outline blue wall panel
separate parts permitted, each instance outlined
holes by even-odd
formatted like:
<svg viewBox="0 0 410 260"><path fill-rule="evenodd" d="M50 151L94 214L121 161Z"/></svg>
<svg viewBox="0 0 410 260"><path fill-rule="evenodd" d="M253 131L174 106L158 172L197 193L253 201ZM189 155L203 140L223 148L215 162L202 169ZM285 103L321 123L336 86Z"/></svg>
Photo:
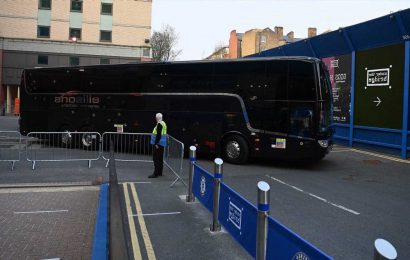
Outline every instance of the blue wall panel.
<svg viewBox="0 0 410 260"><path fill-rule="evenodd" d="M402 35L396 20L396 18L391 19L390 16L384 16L379 18L359 24L345 28L356 50L362 50L372 48L379 47L392 44L397 43L402 41Z"/></svg>
<svg viewBox="0 0 410 260"><path fill-rule="evenodd" d="M371 127L367 127L355 126L354 131L354 135L353 137L354 141L359 142L377 145L383 146L391 148L401 148L401 130L384 129L380 129Z"/></svg>
<svg viewBox="0 0 410 260"><path fill-rule="evenodd" d="M340 124L336 124L334 125L335 131L334 138L336 139L349 140L350 130L349 125Z"/></svg>
<svg viewBox="0 0 410 260"><path fill-rule="evenodd" d="M295 42L295 43L282 46L283 49L286 54L286 55L295 56L308 56L312 57L316 56L314 54L309 47L309 45L303 40L301 41Z"/></svg>
<svg viewBox="0 0 410 260"><path fill-rule="evenodd" d="M351 52L350 48L344 37L343 33L338 31L333 31L328 33L321 35L321 37L314 37L310 39L310 41L315 50L318 57L321 58L346 54Z"/></svg>

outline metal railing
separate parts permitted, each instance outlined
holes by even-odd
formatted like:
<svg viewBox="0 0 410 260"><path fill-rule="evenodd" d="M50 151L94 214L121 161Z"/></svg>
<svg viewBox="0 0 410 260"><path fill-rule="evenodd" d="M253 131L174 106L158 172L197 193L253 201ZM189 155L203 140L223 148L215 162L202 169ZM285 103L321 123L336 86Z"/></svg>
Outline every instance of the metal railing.
<svg viewBox="0 0 410 260"><path fill-rule="evenodd" d="M102 158L107 161L106 166L107 168L110 162L109 155L111 140L113 143L116 161L129 162L153 162L153 149L150 143L151 134L145 133L108 132L102 134ZM173 137L168 135L167 142L167 146L164 150L164 163L176 177L175 181L169 186L173 186L177 181L181 181L185 186L186 184L182 179L184 144Z"/></svg>
<svg viewBox="0 0 410 260"><path fill-rule="evenodd" d="M11 170L15 170L14 169L15 162L20 161L21 151L22 147L21 142L21 136L19 132L15 131L0 131L0 162L11 162Z"/></svg>
<svg viewBox="0 0 410 260"><path fill-rule="evenodd" d="M108 167L110 160L110 141L112 141L114 146L115 158L116 161L134 162L153 162L152 158L153 150L150 144L150 134L146 133L133 133L105 132L102 136L102 158L107 160L106 167Z"/></svg>
<svg viewBox="0 0 410 260"><path fill-rule="evenodd" d="M91 162L100 159L100 147L101 135L96 132L31 132L27 134L26 145L26 159L32 163L32 168L34 171L37 162L74 161L88 161L88 167L91 168Z"/></svg>
<svg viewBox="0 0 410 260"><path fill-rule="evenodd" d="M183 167L184 145L183 143L173 137L168 135L167 143L167 147L164 151L164 163L172 172L174 174L176 178L174 181L170 186L172 187L176 182L181 181L186 187L186 183L183 181L182 177Z"/></svg>

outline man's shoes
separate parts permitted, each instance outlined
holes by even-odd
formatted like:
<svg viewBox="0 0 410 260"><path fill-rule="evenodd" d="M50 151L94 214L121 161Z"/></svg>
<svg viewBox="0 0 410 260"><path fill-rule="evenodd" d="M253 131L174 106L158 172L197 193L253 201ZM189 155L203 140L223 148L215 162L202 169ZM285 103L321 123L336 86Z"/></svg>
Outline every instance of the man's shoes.
<svg viewBox="0 0 410 260"><path fill-rule="evenodd" d="M149 174L148 178L157 178L158 176L154 174L150 175Z"/></svg>

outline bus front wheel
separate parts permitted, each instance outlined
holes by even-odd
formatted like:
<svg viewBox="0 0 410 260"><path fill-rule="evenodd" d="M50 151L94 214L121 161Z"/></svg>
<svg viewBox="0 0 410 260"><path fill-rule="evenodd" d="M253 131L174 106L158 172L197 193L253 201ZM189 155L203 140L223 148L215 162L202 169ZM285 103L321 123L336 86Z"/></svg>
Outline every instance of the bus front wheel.
<svg viewBox="0 0 410 260"><path fill-rule="evenodd" d="M224 159L228 162L236 164L240 164L244 163L248 160L249 152L248 144L244 138L238 135L231 135L233 136L228 136L223 142L223 149L222 154Z"/></svg>

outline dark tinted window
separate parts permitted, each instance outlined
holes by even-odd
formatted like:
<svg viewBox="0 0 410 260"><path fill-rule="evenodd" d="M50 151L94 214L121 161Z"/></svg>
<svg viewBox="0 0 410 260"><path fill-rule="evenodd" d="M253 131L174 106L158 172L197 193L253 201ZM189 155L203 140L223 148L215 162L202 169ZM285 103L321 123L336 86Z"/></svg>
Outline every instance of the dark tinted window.
<svg viewBox="0 0 410 260"><path fill-rule="evenodd" d="M39 9L51 9L51 0L39 0Z"/></svg>
<svg viewBox="0 0 410 260"><path fill-rule="evenodd" d="M106 15L112 15L112 4L108 3L102 3L101 6L101 14Z"/></svg>
<svg viewBox="0 0 410 260"><path fill-rule="evenodd" d="M40 65L48 65L48 56L43 55L39 55L38 58L38 62L36 62Z"/></svg>
<svg viewBox="0 0 410 260"><path fill-rule="evenodd" d="M295 102L289 104L290 111L289 134L302 137L315 138L315 126L314 121L315 123L314 112L314 102Z"/></svg>
<svg viewBox="0 0 410 260"><path fill-rule="evenodd" d="M204 63L200 64L178 64L166 65L164 70L166 80L165 85L166 88L174 91L182 90L186 90L194 92L208 92L212 87L212 64Z"/></svg>
<svg viewBox="0 0 410 260"><path fill-rule="evenodd" d="M74 12L82 12L82 0L71 0L71 11Z"/></svg>
<svg viewBox="0 0 410 260"><path fill-rule="evenodd" d="M329 78L329 74L328 71L323 63L321 63L320 66L320 81L321 99L324 100L330 100L331 98L331 86Z"/></svg>
<svg viewBox="0 0 410 260"><path fill-rule="evenodd" d="M77 56L73 56L71 57L70 58L70 66L78 66L80 63L80 58Z"/></svg>
<svg viewBox="0 0 410 260"><path fill-rule="evenodd" d="M100 41L103 42L111 42L112 38L111 33L113 32L109 31L102 31L104 30L100 31Z"/></svg>
<svg viewBox="0 0 410 260"><path fill-rule="evenodd" d="M315 100L316 98L315 75L314 64L309 62L299 61L289 61L289 85L288 92L290 100Z"/></svg>
<svg viewBox="0 0 410 260"><path fill-rule="evenodd" d="M73 39L74 37L78 40L79 39L81 39L81 29L77 28L70 28L69 37L69 39Z"/></svg>
<svg viewBox="0 0 410 260"><path fill-rule="evenodd" d="M50 36L50 26L38 26L37 37L42 38L49 38Z"/></svg>
<svg viewBox="0 0 410 260"><path fill-rule="evenodd" d="M108 58L101 58L100 60L100 64L110 64L110 59Z"/></svg>
<svg viewBox="0 0 410 260"><path fill-rule="evenodd" d="M276 100L287 100L287 83L288 65L288 61L278 60L272 61L267 61L267 87L265 97L265 101Z"/></svg>

